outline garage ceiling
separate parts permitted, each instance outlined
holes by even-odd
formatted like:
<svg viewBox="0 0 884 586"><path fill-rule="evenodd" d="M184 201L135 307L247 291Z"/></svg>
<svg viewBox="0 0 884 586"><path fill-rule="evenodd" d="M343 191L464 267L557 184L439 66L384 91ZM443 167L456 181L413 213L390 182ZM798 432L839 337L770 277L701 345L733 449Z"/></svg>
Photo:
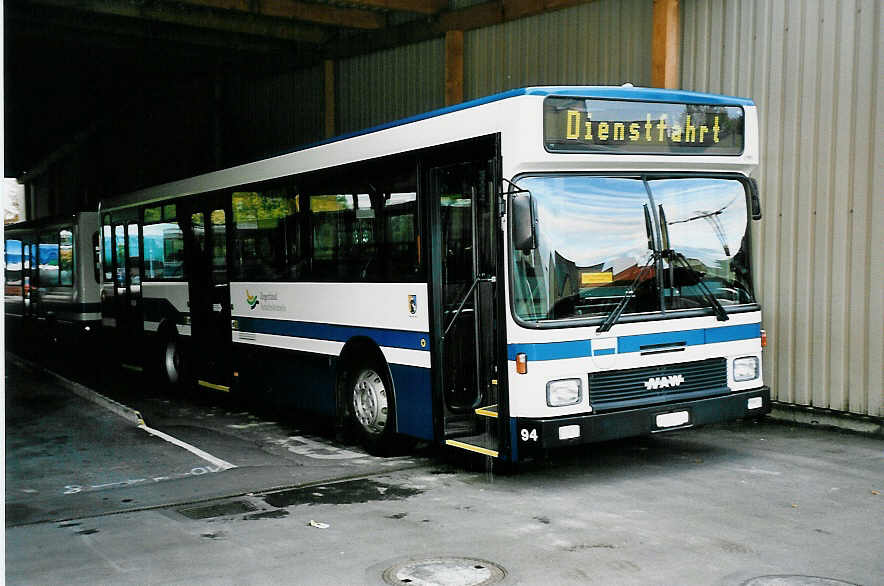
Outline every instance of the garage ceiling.
<svg viewBox="0 0 884 586"><path fill-rule="evenodd" d="M259 76L310 66L324 59L339 59L438 37L451 30L468 30L581 3L588 0L499 0L479 3L453 2L462 8L451 9L448 0L352 0L348 1L260 0L7 0L4 7L5 31L5 176L18 177L67 143L96 120L117 110L141 92L162 91L163 86L222 72Z"/></svg>

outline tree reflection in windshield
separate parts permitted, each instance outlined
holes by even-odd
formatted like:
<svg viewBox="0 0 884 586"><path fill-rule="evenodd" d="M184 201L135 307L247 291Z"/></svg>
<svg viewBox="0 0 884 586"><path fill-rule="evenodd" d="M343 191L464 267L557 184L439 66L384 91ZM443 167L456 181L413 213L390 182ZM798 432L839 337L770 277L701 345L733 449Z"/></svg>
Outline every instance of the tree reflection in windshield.
<svg viewBox="0 0 884 586"><path fill-rule="evenodd" d="M536 204L537 224L537 247L527 252L513 250L513 283L515 315L526 321L596 318L609 314L626 294L631 295L622 313L661 312L661 301L668 310L710 306L698 282L700 278L722 305L753 302L748 260L748 218L743 184L736 179L710 178L676 178L644 180L636 177L566 176L526 176L518 181L519 187L531 191ZM692 270L653 260L653 247L668 234L668 246L684 255ZM658 229L660 221L646 222L646 209L657 211L656 203L665 209L663 235L650 232Z"/></svg>

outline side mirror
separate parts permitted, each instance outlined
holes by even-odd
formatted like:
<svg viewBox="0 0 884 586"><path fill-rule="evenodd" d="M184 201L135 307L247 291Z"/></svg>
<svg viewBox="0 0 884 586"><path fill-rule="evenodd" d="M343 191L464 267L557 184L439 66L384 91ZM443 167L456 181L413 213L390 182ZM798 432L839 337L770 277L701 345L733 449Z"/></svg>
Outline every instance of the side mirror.
<svg viewBox="0 0 884 586"><path fill-rule="evenodd" d="M535 221L533 199L530 192L522 192L511 195L511 216L513 245L515 249L525 252L536 249Z"/></svg>
<svg viewBox="0 0 884 586"><path fill-rule="evenodd" d="M749 182L752 220L760 220L762 217L762 213L758 185L756 179L750 177Z"/></svg>

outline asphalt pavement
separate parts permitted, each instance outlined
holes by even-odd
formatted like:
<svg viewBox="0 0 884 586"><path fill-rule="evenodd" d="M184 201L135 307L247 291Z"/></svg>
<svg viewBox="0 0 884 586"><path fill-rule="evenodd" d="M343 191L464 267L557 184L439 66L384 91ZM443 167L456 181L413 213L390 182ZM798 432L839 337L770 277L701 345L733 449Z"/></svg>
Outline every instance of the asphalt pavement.
<svg viewBox="0 0 884 586"><path fill-rule="evenodd" d="M52 377L7 366L6 579L9 584L708 584L760 586L803 584L884 585L884 442L880 438L773 422L748 422L686 430L560 451L509 476L491 474L485 460L459 460L444 452L425 451L385 461L287 422L213 400L190 401L153 397L138 408L148 427L177 441L170 441L73 392Z"/></svg>

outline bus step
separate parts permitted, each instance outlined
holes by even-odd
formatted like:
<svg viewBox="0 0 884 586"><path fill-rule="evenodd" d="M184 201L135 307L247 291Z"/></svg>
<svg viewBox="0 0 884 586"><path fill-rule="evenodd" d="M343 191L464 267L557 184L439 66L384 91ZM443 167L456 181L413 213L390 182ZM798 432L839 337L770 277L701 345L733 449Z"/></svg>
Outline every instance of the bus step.
<svg viewBox="0 0 884 586"><path fill-rule="evenodd" d="M462 438L459 440L448 439L445 443L449 446L477 453L496 458L498 457L498 451L492 448L494 444L493 439L482 435ZM490 444L492 447L485 447Z"/></svg>
<svg viewBox="0 0 884 586"><path fill-rule="evenodd" d="M491 405L475 409L475 413L482 416L494 418L498 418L498 404L493 404L495 405Z"/></svg>

